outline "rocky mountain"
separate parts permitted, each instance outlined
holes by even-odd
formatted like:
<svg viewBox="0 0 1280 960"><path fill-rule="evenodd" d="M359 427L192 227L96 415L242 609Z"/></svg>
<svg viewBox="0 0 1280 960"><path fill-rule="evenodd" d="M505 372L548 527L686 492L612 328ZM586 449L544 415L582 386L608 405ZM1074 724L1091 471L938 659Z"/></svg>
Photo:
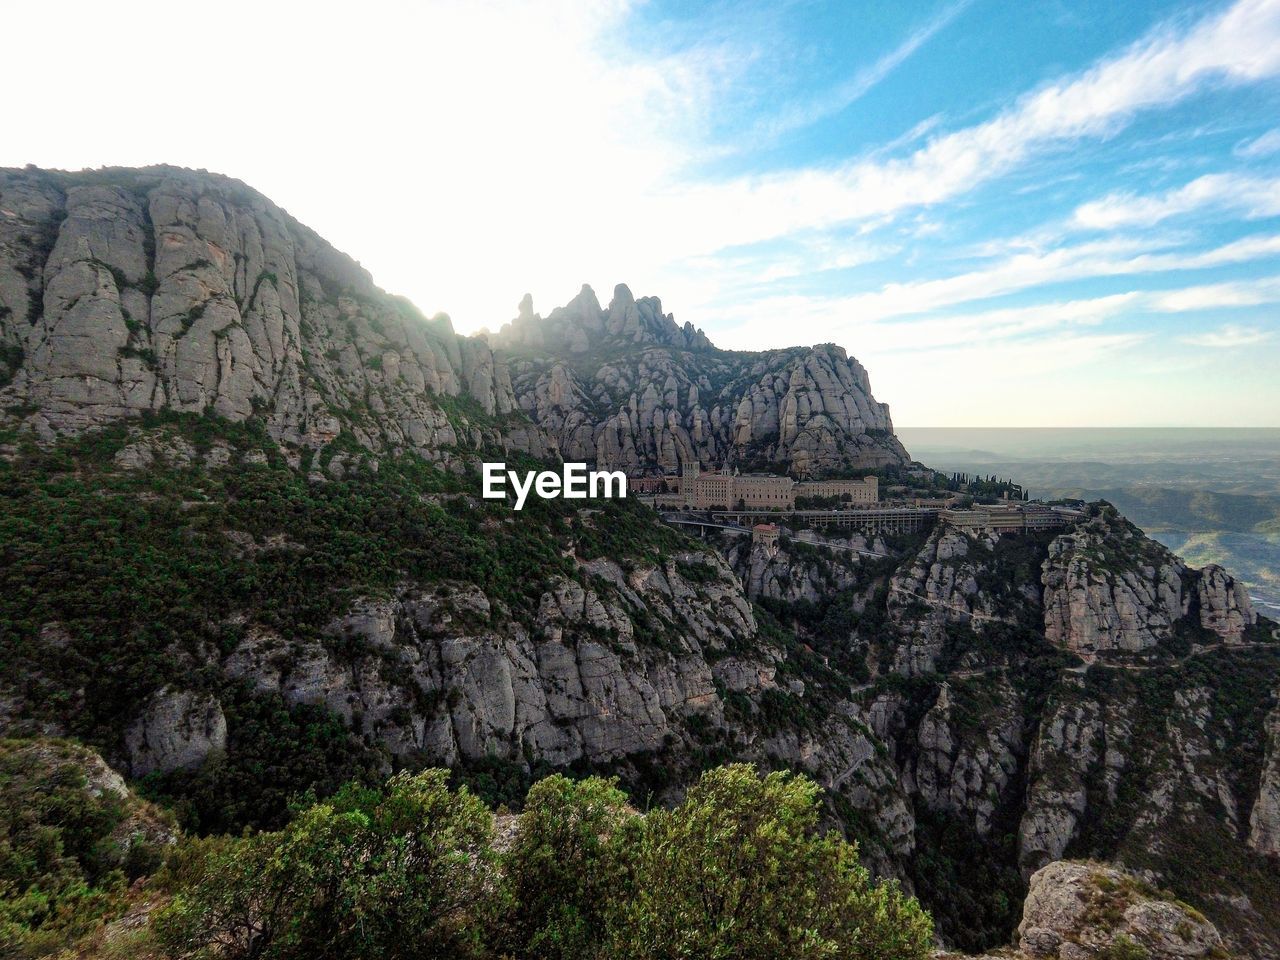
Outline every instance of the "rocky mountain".
<svg viewBox="0 0 1280 960"><path fill-rule="evenodd" d="M274 438L296 448L317 450L341 435L367 450L406 449L439 460L453 449L486 445L637 470L671 468L697 457L709 466L727 460L789 462L798 472L825 471L903 462L907 455L894 438L886 407L872 400L865 370L833 346L745 355L717 352L699 330L677 327L655 298L634 299L623 285L606 311L588 289L543 322L529 304L493 341L522 358L510 366L481 339L455 336L447 317L424 318L411 304L377 289L367 272L255 191L225 177L173 168L65 173L32 169L0 171L0 395L9 416L21 416L45 437L155 410L210 411L238 422L261 415ZM581 361L577 370L560 362L561 356Z"/></svg>
<svg viewBox="0 0 1280 960"><path fill-rule="evenodd" d="M367 449L405 448L434 458L449 447L499 441L541 456L551 452L542 436L522 421L485 432L485 417L503 417L516 409L509 379L483 342L455 336L446 317L424 318L410 305L375 288L368 273L254 191L227 178L171 168L66 174L31 169L0 171L0 339L4 352L3 399L11 415L19 415L43 436L85 429L149 411L209 411L237 422L261 415L273 437L294 447L316 449L345 432ZM450 418L448 400L465 395L483 416Z"/></svg>
<svg viewBox="0 0 1280 960"><path fill-rule="evenodd" d="M615 773L639 802L672 802L705 767L736 758L808 772L826 788L830 824L858 838L865 862L908 883L935 914L947 944L974 952L1013 942L1029 907L1052 902L1044 870L1064 858L1106 860L1201 906L1208 923L1189 927L1196 945L1279 958L1280 637L1224 569L1193 570L1102 503L1065 529L1000 537L971 535L941 523L908 535L785 531L776 545L726 533L701 542L675 532L634 501L531 501L521 513L481 498L471 450L504 448L511 459L563 456L645 471L699 462L777 463L798 473L899 465L906 457L860 366L834 346L730 354L620 286L606 309L589 290L543 319L525 302L519 318L487 340L464 338L377 289L360 268L247 187L210 175L161 168L77 174L9 170L0 176L0 330L8 372L0 439L0 735L75 737L201 832L278 824L294 794L406 767L446 765L494 802L515 802L538 771ZM1024 953L1077 958L1068 943L1098 952L1055 907L1022 932ZM1107 930L1154 943L1163 935L1138 891ZM1100 869L1105 880L1053 873L1051 887L1128 883Z"/></svg>
<svg viewBox="0 0 1280 960"><path fill-rule="evenodd" d="M906 451L894 436L887 406L874 400L865 369L835 344L753 353L721 351L689 323L679 326L655 297L635 299L628 287L619 284L608 307L602 309L592 288L585 286L573 301L543 318L534 313L528 296L520 304L520 316L487 339L508 362L519 407L552 436L565 459L594 461L630 471L671 470L695 459L705 465L774 466L803 476L907 463Z"/></svg>

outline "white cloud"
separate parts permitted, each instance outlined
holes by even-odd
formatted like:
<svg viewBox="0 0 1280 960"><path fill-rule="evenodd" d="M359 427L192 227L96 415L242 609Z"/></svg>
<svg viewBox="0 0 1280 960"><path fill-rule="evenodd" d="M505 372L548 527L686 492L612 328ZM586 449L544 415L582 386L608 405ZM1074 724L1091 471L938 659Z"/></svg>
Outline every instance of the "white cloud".
<svg viewBox="0 0 1280 960"><path fill-rule="evenodd" d="M1249 83L1280 73L1280 4L1272 0L1242 0L1180 33L1163 27L1119 55L1028 95L990 121L936 137L906 158L861 160L833 170L808 169L681 188L664 198L668 211L690 210L697 225L684 239L698 252L711 252L727 242L756 242L806 229L825 228L853 220L874 218L950 199L1010 170L1038 150L1075 139L1113 134L1141 110L1174 104L1212 83Z"/></svg>
<svg viewBox="0 0 1280 960"><path fill-rule="evenodd" d="M967 345L987 349L1001 342L1042 336L1067 329L1096 326L1132 307L1139 297L1135 292L1068 301L1032 304L971 313L929 317L921 320L889 322L869 322L859 326L857 340L860 350L921 352Z"/></svg>
<svg viewBox="0 0 1280 960"><path fill-rule="evenodd" d="M1137 196L1133 194L1115 193L1080 206L1073 212L1072 225L1088 229L1113 230L1118 228L1151 226L1168 218L1208 208L1228 209L1250 219L1280 215L1280 178L1262 178L1220 173L1202 176L1177 189L1158 196Z"/></svg>
<svg viewBox="0 0 1280 960"><path fill-rule="evenodd" d="M1269 131L1254 139L1243 142L1237 146L1234 152L1238 156L1250 159L1270 155L1280 151L1280 127Z"/></svg>
<svg viewBox="0 0 1280 960"><path fill-rule="evenodd" d="M1255 280L1199 285L1151 295L1149 299L1150 308L1163 312L1185 312L1198 310L1253 306L1270 303L1280 302L1280 277L1268 277Z"/></svg>
<svg viewBox="0 0 1280 960"><path fill-rule="evenodd" d="M1259 344L1271 339L1272 333L1256 328L1227 324L1216 330L1200 334L1181 337L1183 343L1195 346L1218 349L1226 349Z"/></svg>
<svg viewBox="0 0 1280 960"><path fill-rule="evenodd" d="M381 285L408 295L426 310L448 309L462 331L502 324L526 290L540 306L562 302L587 279L606 292L617 279L662 294L682 311L732 301L743 271L734 248L786 237L796 253L771 274L776 280L864 262L890 246L869 243L845 253L812 238L826 228L854 221L866 226L958 196L1049 147L1117 131L1140 111L1173 104L1213 84L1241 84L1280 74L1280 2L1244 0L1186 27L1164 27L1094 67L1027 94L986 122L941 134L932 119L892 146L833 168L810 168L725 180L692 178L690 164L718 147L704 138L728 91L739 85L759 51L723 38L666 55L659 47L628 48L631 5L623 0L502 3L441 0L428 4L366 3L357 10L318 2L301 15L293 5L226 0L215 17L155 0L118 5L84 2L18 4L6 12L6 31L15 36L56 36L60 69L48 71L48 45L16 44L5 56L11 76L41 76L40 108L24 119L23 135L0 142L0 163L69 167L166 162L224 171L255 186L369 267ZM1117 270L1172 269L1098 248L1038 253L958 277L896 285L858 297L822 302L802 298L812 322L785 330L761 324L743 346L763 346L811 332L823 340L839 334L833 316L902 316L1050 281L1057 269L1078 276L1095 264ZM870 70L862 84L899 65L964 5L959 3ZM226 51L244 50L246 22L254 25L252 66L235 67ZM174 83L178 61L200 64ZM754 288L756 315L773 308ZM689 318L707 327L714 315L694 313ZM99 108L85 110L86 88ZM858 95L857 77L841 94Z"/></svg>
<svg viewBox="0 0 1280 960"><path fill-rule="evenodd" d="M943 278L888 284L876 291L821 301L813 332L825 327L831 337L840 317L856 318L863 322L930 312L967 302L986 299L1048 284L1078 279L1200 269L1280 255L1280 235L1254 235L1207 251L1124 254L1135 248L1132 241L1086 243L1047 251L1018 253L990 266ZM763 337L767 332L760 325L734 331L737 337ZM795 324L788 325L793 335L797 331Z"/></svg>
<svg viewBox="0 0 1280 960"><path fill-rule="evenodd" d="M785 133L808 126L820 120L840 112L865 95L886 78L921 47L952 22L972 4L973 0L960 0L942 9L934 18L911 34L894 49L824 95L804 103L786 108L777 115L756 126L756 135L775 138Z"/></svg>

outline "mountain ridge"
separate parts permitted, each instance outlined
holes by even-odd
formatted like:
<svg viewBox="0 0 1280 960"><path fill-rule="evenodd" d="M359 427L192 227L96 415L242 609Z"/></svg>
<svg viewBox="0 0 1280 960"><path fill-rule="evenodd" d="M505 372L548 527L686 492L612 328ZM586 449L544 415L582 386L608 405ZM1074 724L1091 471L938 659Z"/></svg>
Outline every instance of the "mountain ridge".
<svg viewBox="0 0 1280 960"><path fill-rule="evenodd" d="M208 175L167 169L86 174L0 172L0 338L9 375L0 430L0 729L7 735L68 735L88 743L203 832L278 824L293 794L406 767L445 764L496 802L511 802L537 770L617 774L639 803L672 803L703 768L733 758L807 773L825 787L828 823L859 839L866 863L913 886L935 913L947 942L977 952L1010 940L1033 872L1066 856L1123 862L1203 905L1234 950L1280 958L1280 720L1280 640L1222 568L1189 569L1101 503L1066 528L1001 537L935 524L901 534L784 529L772 544L723 532L700 542L676 533L634 499L579 505L533 498L519 514L481 497L473 462L493 451L522 464L568 456L642 472L727 463L809 473L884 470L927 491L936 475L910 462L860 364L834 345L746 354L721 351L648 299L618 290L608 309L584 293L550 327L555 344L522 345L542 325L527 302L510 333L467 339L378 290L366 273L258 195Z"/></svg>
<svg viewBox="0 0 1280 960"><path fill-rule="evenodd" d="M494 446L545 458L566 457L635 470L673 469L695 457L708 467L730 459L798 460L804 470L835 471L907 461L884 406L873 401L865 370L834 347L741 355L719 351L693 326L677 327L655 298L635 299L623 284L605 311L588 288L543 321L527 309L494 338L459 337L444 314L428 319L406 301L376 288L368 272L254 190L230 178L170 167L62 173L29 169L0 171L0 397L9 420L19 416L45 438L156 410L211 411L237 421L262 414L273 437L299 450L319 450L344 433L365 450L407 449L439 461L455 450ZM577 403L642 375L638 365L618 360L599 381L578 382L564 367L521 358L518 389L509 364L490 343L528 345L542 337L552 350L562 341L643 347L684 397L637 394L621 416L598 418ZM452 401L468 397L480 406L470 413ZM705 405L689 390L712 392Z"/></svg>

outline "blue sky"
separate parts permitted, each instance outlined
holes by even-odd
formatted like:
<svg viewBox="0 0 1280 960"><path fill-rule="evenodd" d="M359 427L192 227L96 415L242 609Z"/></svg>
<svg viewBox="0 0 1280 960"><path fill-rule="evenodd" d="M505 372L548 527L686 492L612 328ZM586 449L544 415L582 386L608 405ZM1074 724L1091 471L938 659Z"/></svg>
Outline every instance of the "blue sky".
<svg viewBox="0 0 1280 960"><path fill-rule="evenodd" d="M365 4L226 9L186 21L162 5L135 4L131 18L69 3L22 12L32 30L58 23L66 57L25 137L0 144L0 162L61 166L169 162L223 171L255 185L364 263L383 286L450 314L462 332L501 325L527 290L544 312L591 282L604 301L619 280L706 330L719 345L742 350L835 340L863 361L899 425L1280 425L1280 0L1213 2L628 3L610 2ZM147 48L176 49L202 68L158 86ZM91 84L100 104L145 96L149 110L85 110L84 90ZM120 61L109 38L127 19L138 56ZM44 57L43 45L21 45L17 57ZM254 21L253 51L245 49L244 16ZM220 69L247 55L256 69Z"/></svg>

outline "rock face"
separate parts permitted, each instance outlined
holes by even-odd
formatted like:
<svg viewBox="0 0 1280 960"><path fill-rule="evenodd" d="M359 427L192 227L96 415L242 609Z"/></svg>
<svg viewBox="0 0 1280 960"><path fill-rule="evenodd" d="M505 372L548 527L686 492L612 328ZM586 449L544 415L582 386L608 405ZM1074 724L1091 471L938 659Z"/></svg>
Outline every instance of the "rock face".
<svg viewBox="0 0 1280 960"><path fill-rule="evenodd" d="M726 564L715 554L692 552L673 556L663 564L623 568L609 559L583 564L584 581L560 579L541 597L536 629L527 629L472 584L450 583L427 590L407 587L392 598L360 600L325 632L361 654L337 656L320 640L301 641L255 627L220 664L229 677L282 696L287 703L323 706L401 761L461 765L494 758L519 762L531 756L556 766L582 763L601 767L650 753L674 765L705 736L733 731L745 757L799 766L874 819L888 848L868 854L885 869L913 847L914 819L894 768L885 760L865 716L847 700L817 731L757 731L749 716L729 717L724 696L731 693L752 710L767 694L801 700L805 685L786 687L774 678L786 652L760 636L753 610ZM660 643L640 634L640 624L665 624Z"/></svg>
<svg viewBox="0 0 1280 960"><path fill-rule="evenodd" d="M937 700L921 721L917 734L918 750L914 774L917 795L931 810L953 814L969 820L978 836L986 836L991 830L992 818L1020 767L1019 758L1023 755L1021 706L1017 693L1006 684L998 684L989 695L996 706L985 713L983 730L972 732L962 730L958 721L950 685L944 682Z"/></svg>
<svg viewBox="0 0 1280 960"><path fill-rule="evenodd" d="M407 589L393 599L359 602L348 616L330 626L328 632L347 641L357 640L370 653L354 660L336 659L318 642L302 643L258 630L228 657L224 667L231 676L250 680L259 689L280 692L288 702L324 705L404 758L420 755L445 764L533 755L559 766L579 760L600 764L656 748L679 731L677 720L696 713L717 724L723 718L707 658L728 641L752 640L756 630L752 611L722 566L710 571L716 581L694 586L678 572L677 563L703 563L692 555L628 575L610 561L593 563L589 574L603 578L614 588L603 592L564 580L542 596L538 631L528 633L471 584L452 584L428 591ZM673 649L661 652L637 644L631 617L642 612L674 623Z"/></svg>
<svg viewBox="0 0 1280 960"><path fill-rule="evenodd" d="M874 400L865 369L836 345L750 353L719 351L691 325L678 326L655 297L635 300L626 285L619 285L608 308L602 309L590 287L543 320L525 300L519 317L489 339L501 355L510 358L512 383L521 410L554 438L565 459L590 461L630 471L674 470L694 461L705 466L783 464L798 475L905 463L908 455L894 436L887 406Z"/></svg>
<svg viewBox="0 0 1280 960"><path fill-rule="evenodd" d="M1043 569L1046 638L1086 657L1105 652L1140 653L1171 637L1178 622L1188 618L1193 625L1228 642L1240 642L1245 629L1257 621L1244 588L1218 567L1212 565L1198 571L1188 569L1176 556L1148 538L1109 508L1101 510L1084 526L1054 540Z"/></svg>
<svg viewBox="0 0 1280 960"><path fill-rule="evenodd" d="M154 696L143 712L125 733L125 743L129 758L129 769L132 776L139 777L155 772L166 773L174 770L198 768L214 751L225 751L227 743L227 724L219 702L210 695L187 690L177 691L162 687Z"/></svg>
<svg viewBox="0 0 1280 960"><path fill-rule="evenodd" d="M1260 853L1272 856L1280 855L1280 705L1269 713L1266 723L1267 745L1265 759L1257 796L1250 816L1249 845Z"/></svg>
<svg viewBox="0 0 1280 960"><path fill-rule="evenodd" d="M869 558L886 553L884 545L855 533L847 537L826 537L805 530L787 550L773 551L744 537L727 540L722 544L726 558L742 582L748 596L753 599L764 598L789 602L816 602L837 592L852 589L857 585L862 569ZM864 601L855 600L855 609Z"/></svg>
<svg viewBox="0 0 1280 960"><path fill-rule="evenodd" d="M1020 951L1029 956L1081 960L1128 947L1154 960L1178 960L1221 955L1223 944L1218 929L1195 910L1160 894L1129 873L1097 864L1057 861L1042 868L1032 878L1018 931Z"/></svg>
<svg viewBox="0 0 1280 960"><path fill-rule="evenodd" d="M518 316L491 339L507 351L540 354L582 354L600 346L639 345L669 346L676 349L701 351L714 349L704 333L690 324L677 325L671 315L662 313L661 301L655 297L643 297L637 300L626 284L618 284L608 308L603 310L591 286L584 285L578 295L565 306L556 308L545 319L533 312L532 298L527 294L520 303Z"/></svg>
<svg viewBox="0 0 1280 960"><path fill-rule="evenodd" d="M1019 860L1025 876L1061 857L1075 837L1089 804L1088 776L1101 764L1108 798L1114 797L1119 775L1125 763L1125 754L1113 744L1108 751L1107 734L1117 735L1108 727L1105 707L1090 698L1070 696L1052 704L1043 719L1031 752L1027 796L1024 814L1019 825Z"/></svg>
<svg viewBox="0 0 1280 960"><path fill-rule="evenodd" d="M345 431L371 450L402 447L436 459L448 448L487 440L542 456L552 452L545 437L518 414L507 371L482 341L457 337L444 316L427 321L408 304L379 290L364 270L253 190L228 178L168 167L57 175L33 169L0 171L0 343L6 365L0 371L0 396L43 435L80 430L148 410L211 411L236 421L261 413L275 440L316 449ZM482 413L468 417L446 406L448 399L466 394Z"/></svg>
<svg viewBox="0 0 1280 960"><path fill-rule="evenodd" d="M907 454L893 436L887 407L872 398L865 370L835 345L747 354L720 352L690 323L679 327L652 296L638 299L622 284L603 310L589 287L544 320L525 298L519 317L491 339L512 362L496 358L486 340L455 336L446 315L427 320L406 302L378 289L364 270L262 196L229 178L174 168L67 173L0 169L0 401L48 438L152 410L211 411L236 421L262 414L275 440L315 450L345 433L369 450L408 449L436 460L482 444L633 470L675 469L684 462L788 463L797 474L905 462Z"/></svg>
<svg viewBox="0 0 1280 960"><path fill-rule="evenodd" d="M909 677L934 672L946 642L949 627L957 626L980 632L994 624L1012 622L1017 609L1029 603L1038 607L1039 595L1033 587L1010 604L1002 591L999 595L991 590L998 537L973 537L939 524L909 564L901 565L891 576L886 600L888 619L903 639L894 652L894 671Z"/></svg>

